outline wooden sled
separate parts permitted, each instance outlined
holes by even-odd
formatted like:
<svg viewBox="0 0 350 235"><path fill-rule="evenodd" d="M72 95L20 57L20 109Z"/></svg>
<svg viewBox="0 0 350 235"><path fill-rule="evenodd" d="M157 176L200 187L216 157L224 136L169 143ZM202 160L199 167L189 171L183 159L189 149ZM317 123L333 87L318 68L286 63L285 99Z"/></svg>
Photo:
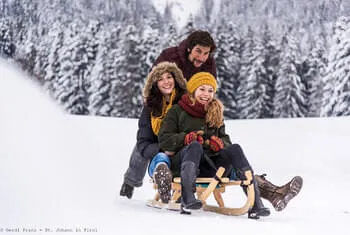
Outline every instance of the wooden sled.
<svg viewBox="0 0 350 235"><path fill-rule="evenodd" d="M251 184L253 177L251 171L247 171L245 174L247 180L242 181L240 180L231 180L228 178L221 178L225 170L223 167L220 167L216 173L216 178L196 178L196 184L197 198L203 202L203 210L217 213L227 215L242 215L248 212L249 209L253 206L254 202L254 189L253 184ZM234 185L243 185L247 186L247 196L244 205L238 208L234 208L226 207L221 194L225 192L225 188ZM171 201L167 204L162 203L159 195L157 191L153 200L149 200L147 203L148 206L159 208L166 208L172 210L180 210L180 203L177 202L181 195L181 177L173 178L172 189L173 193L172 196ZM205 202L212 193L218 205L209 205ZM154 189L158 188L154 183Z"/></svg>

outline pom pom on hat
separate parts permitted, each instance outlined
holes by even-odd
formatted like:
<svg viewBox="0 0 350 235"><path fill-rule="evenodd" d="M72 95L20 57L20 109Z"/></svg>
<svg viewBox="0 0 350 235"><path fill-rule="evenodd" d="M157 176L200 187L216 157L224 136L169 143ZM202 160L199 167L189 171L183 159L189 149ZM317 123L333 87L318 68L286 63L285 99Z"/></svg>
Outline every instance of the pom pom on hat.
<svg viewBox="0 0 350 235"><path fill-rule="evenodd" d="M191 77L187 83L187 89L190 94L192 94L199 86L204 85L209 85L213 87L214 88L214 92L216 92L217 87L217 83L215 78L211 73L205 72L198 72Z"/></svg>

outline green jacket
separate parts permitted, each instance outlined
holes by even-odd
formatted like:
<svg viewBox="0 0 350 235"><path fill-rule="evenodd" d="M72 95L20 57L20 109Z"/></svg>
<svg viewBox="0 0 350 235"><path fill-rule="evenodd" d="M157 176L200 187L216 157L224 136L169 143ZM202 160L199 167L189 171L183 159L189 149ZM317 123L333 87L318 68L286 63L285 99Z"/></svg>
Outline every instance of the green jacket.
<svg viewBox="0 0 350 235"><path fill-rule="evenodd" d="M180 176L180 160L178 152L185 146L184 141L185 135L193 131L203 130L204 134L203 136L204 140L209 139L212 135L217 136L221 138L224 143L225 147L232 144L231 143L230 137L226 134L225 129L225 125L223 125L219 128L208 127L206 123L204 118L197 118L192 116L186 112L183 108L176 104L169 110L166 116L163 120L158 136L159 143L161 151L171 151L177 153L171 157L171 167L174 176ZM210 150L209 147L204 144L204 151L209 157L214 156L215 153Z"/></svg>

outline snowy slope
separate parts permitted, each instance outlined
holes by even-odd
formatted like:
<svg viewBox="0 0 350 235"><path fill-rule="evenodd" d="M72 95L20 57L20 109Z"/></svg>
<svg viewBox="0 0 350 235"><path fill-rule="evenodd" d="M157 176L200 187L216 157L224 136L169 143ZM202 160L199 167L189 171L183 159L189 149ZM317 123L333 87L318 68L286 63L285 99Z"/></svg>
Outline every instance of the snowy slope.
<svg viewBox="0 0 350 235"><path fill-rule="evenodd" d="M188 217L178 213L145 207L145 202L153 196L153 190L146 177L144 187L136 189L132 201L118 196L123 177L135 139L137 120L129 119L70 116L65 114L31 82L5 62L0 62L0 234L9 234L16 231L23 233L27 229L32 229L37 231L29 234L49 234L49 231L66 231L66 234L73 234L77 230L99 234L211 234L218 233L271 234L333 234L336 230L338 235L349 234L347 223L350 219L350 182L348 145L350 138L350 118L227 121L227 130L231 134L232 140L241 144L257 173L266 173L273 182L281 184L296 174L304 176L304 187L299 196L293 200L283 212L272 212L271 216L258 221L248 220L246 216L230 217L201 211ZM244 199L242 193L239 189L230 189L224 195L228 205L235 205Z"/></svg>

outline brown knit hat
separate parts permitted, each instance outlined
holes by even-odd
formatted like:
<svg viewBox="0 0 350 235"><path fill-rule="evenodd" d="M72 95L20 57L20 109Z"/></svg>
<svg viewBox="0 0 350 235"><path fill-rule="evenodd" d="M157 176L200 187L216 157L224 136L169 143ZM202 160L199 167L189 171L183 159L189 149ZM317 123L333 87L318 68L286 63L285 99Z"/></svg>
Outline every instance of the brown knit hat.
<svg viewBox="0 0 350 235"><path fill-rule="evenodd" d="M187 89L190 94L191 94L200 86L205 84L208 85L212 86L214 88L214 92L216 92L217 87L217 83L215 78L211 73L205 72L198 72L191 77L187 83Z"/></svg>
<svg viewBox="0 0 350 235"><path fill-rule="evenodd" d="M182 71L179 69L175 63L167 62L161 62L152 68L152 70L149 74L146 80L146 82L143 91L143 95L145 99L149 96L152 85L160 79L161 75L165 73L166 72L171 73L174 77L175 80L179 85L182 89L186 90L186 80L183 75Z"/></svg>

